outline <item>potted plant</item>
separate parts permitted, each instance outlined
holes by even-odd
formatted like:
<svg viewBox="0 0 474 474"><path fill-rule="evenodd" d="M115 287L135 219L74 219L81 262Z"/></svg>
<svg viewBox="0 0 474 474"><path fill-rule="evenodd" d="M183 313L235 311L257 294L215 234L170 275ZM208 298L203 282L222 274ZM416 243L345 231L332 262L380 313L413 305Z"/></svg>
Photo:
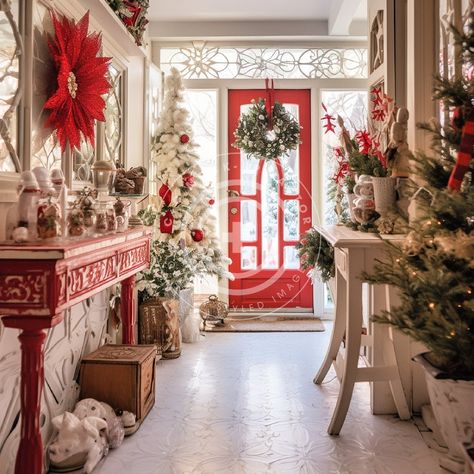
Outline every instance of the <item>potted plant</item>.
<svg viewBox="0 0 474 474"><path fill-rule="evenodd" d="M323 283L327 283L331 291L333 299L335 298L334 285L335 270L334 255L334 248L315 228L311 228L302 236L300 241L296 246L301 262L302 269L309 270L308 276L312 278L318 275Z"/></svg>
<svg viewBox="0 0 474 474"><path fill-rule="evenodd" d="M149 337L154 338L156 343L161 345L162 358L174 358L179 357L181 350L181 337L179 313L179 299L180 291L191 286L194 275L196 263L191 251L171 241L162 241L157 239L152 242L150 267L139 274L137 280L138 295L140 306L140 323L142 338L149 342ZM145 327L149 328L147 335L146 333ZM156 335L150 335L150 331Z"/></svg>
<svg viewBox="0 0 474 474"><path fill-rule="evenodd" d="M474 124L473 80L466 72L463 78L451 80L436 78L435 98L443 101L443 105L451 111L452 121L444 124L424 124L423 128L430 131L435 138L432 155L420 154L416 155L415 178L425 184L417 194L417 205L421 208L419 221L410 224L411 230L401 246L389 245L389 261L377 265L374 274L364 276L371 283L394 285L400 292L400 305L374 318L377 322L390 324L425 345L428 351L415 359L425 368L428 390L434 415L449 449L447 457L440 460L442 466L455 473L465 472L462 446L474 448L474 218L473 146L467 130ZM464 71L472 70L474 55L474 13L472 13L465 33L455 32L456 41L463 51L462 57L466 63Z"/></svg>
<svg viewBox="0 0 474 474"><path fill-rule="evenodd" d="M370 180L373 186L373 190L375 205L375 210L382 216L386 214L388 210L394 206L396 201L395 180L391 177L385 156L380 150L375 140L365 131L359 131L356 135L356 140L358 147L352 148L349 157L350 169L360 177L365 176L371 176Z"/></svg>

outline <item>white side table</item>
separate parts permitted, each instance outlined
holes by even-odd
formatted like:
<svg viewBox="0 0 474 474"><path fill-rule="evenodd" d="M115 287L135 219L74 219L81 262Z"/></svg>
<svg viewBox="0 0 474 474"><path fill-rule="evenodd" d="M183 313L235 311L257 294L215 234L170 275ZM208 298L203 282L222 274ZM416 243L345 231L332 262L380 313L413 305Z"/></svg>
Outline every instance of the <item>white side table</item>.
<svg viewBox="0 0 474 474"><path fill-rule="evenodd" d="M377 235L354 231L342 226L316 226L317 231L335 248L336 280L336 309L333 330L327 354L314 380L314 384L321 384L333 363L340 383L340 389L336 406L328 430L330 435L338 435L346 418L355 382L371 381L371 403L373 413L390 413L394 403L399 416L404 420L411 417L400 375L400 364L409 364L409 354L396 346L401 337L389 325L372 324L368 335L362 335L363 320L362 301L362 281L359 277L363 271L371 271L376 259L384 258L384 239L401 240L404 236L394 235L381 237ZM376 314L389 307L394 295L393 288L378 286L370 286L370 297L369 314ZM368 355L365 366L359 367L361 347L368 347ZM392 400L387 400L387 392L378 394L379 389L384 391L383 385L376 382L388 382ZM345 335L345 350L341 347Z"/></svg>

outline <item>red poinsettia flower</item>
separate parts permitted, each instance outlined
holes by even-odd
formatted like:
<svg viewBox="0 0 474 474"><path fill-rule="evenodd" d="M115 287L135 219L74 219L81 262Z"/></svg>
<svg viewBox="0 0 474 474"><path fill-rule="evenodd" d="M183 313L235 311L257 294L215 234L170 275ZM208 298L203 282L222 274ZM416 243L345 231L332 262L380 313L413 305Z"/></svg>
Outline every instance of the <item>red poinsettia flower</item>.
<svg viewBox="0 0 474 474"><path fill-rule="evenodd" d="M105 103L102 95L107 93L111 87L107 79L108 65L111 58L97 56L101 49L101 36L96 33L88 34L89 20L88 11L77 24L65 17L59 17L53 13L52 18L56 37L49 37L48 45L57 69L57 87L55 93L44 103L44 108L51 111L46 125L56 130L61 149L65 150L67 143L72 148L80 148L81 132L84 138L94 145L94 120L105 121L104 113Z"/></svg>

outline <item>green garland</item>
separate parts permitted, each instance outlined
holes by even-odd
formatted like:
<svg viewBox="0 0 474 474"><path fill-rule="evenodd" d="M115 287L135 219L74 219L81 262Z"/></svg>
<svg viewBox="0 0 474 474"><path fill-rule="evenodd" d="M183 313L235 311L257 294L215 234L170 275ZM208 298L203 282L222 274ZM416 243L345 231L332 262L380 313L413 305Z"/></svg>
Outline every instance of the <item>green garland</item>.
<svg viewBox="0 0 474 474"><path fill-rule="evenodd" d="M335 276L334 248L316 229L312 228L302 236L301 240L295 247L301 260L301 265L303 270L312 269L316 269L320 274L322 282L326 282Z"/></svg>
<svg viewBox="0 0 474 474"><path fill-rule="evenodd" d="M296 149L301 142L300 137L300 132L301 128L297 120L279 103L275 102L272 114L272 118L273 130L268 130L268 126L269 122L264 100L260 99L257 101L253 100L249 111L241 116L237 129L234 132L235 141L233 146L242 150L249 155L259 159L272 160L284 155L289 155L290 151Z"/></svg>
<svg viewBox="0 0 474 474"><path fill-rule="evenodd" d="M129 32L133 37L138 46L142 45L143 36L147 25L148 24L147 13L149 6L149 0L107 0L110 7L120 19L122 21Z"/></svg>

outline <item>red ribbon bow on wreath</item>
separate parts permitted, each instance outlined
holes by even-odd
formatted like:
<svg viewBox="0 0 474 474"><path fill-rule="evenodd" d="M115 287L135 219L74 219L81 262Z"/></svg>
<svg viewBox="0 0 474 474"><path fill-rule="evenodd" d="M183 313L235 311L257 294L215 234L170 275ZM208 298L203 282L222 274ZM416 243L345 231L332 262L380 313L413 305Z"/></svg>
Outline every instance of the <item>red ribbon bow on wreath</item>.
<svg viewBox="0 0 474 474"><path fill-rule="evenodd" d="M272 123L272 118L274 102L274 93L275 95L274 87L274 83L273 79L269 79L265 79L266 95L265 106L268 118L268 129L270 130L273 128Z"/></svg>

